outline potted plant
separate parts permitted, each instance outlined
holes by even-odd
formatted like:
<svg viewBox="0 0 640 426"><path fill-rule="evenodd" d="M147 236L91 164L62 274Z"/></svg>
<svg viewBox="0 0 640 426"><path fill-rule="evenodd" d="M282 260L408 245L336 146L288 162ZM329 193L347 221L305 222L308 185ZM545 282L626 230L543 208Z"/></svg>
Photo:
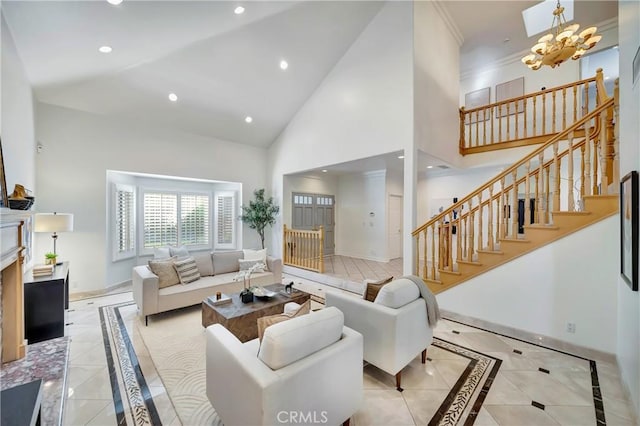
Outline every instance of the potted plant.
<svg viewBox="0 0 640 426"><path fill-rule="evenodd" d="M45 264L50 265L54 265L58 262L56 262L57 258L57 254L50 252L49 252L45 254Z"/></svg>
<svg viewBox="0 0 640 426"><path fill-rule="evenodd" d="M279 206L274 205L272 196L265 200L265 189L259 189L254 191L254 200L250 201L248 206L241 206L242 214L239 218L241 221L247 223L251 229L255 229L258 233L261 239L262 248L264 249L264 231L267 226L271 226L275 223L276 217L279 211Z"/></svg>

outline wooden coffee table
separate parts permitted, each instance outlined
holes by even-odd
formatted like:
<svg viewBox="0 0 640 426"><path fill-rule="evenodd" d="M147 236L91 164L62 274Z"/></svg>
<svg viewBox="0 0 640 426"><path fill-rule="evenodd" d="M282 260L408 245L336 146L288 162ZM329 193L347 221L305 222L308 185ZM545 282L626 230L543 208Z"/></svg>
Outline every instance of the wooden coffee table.
<svg viewBox="0 0 640 426"><path fill-rule="evenodd" d="M257 319L261 317L283 313L284 305L289 302L294 302L301 304L310 299L310 294L299 290L294 290L294 293L288 295L284 294L284 286L281 284L275 284L264 287L278 294L269 299L263 300L254 297L254 302L244 304L240 299L239 293L231 294L232 302L226 304L214 306L208 303L208 299L203 300L202 307L202 324L205 328L211 324L218 323L224 326L242 342L248 341L258 337Z"/></svg>

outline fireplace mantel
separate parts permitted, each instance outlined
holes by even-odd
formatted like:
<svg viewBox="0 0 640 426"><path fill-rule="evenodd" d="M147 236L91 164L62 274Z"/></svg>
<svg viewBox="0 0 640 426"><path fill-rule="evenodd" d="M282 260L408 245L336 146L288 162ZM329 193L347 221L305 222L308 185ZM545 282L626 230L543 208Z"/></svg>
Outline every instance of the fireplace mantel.
<svg viewBox="0 0 640 426"><path fill-rule="evenodd" d="M0 311L1 330L0 343L1 359L3 363L25 357L26 343L24 339L23 294L23 243L22 238L25 219L29 216L28 212L19 211L0 208L0 264L1 268L0 283L1 299L2 303Z"/></svg>

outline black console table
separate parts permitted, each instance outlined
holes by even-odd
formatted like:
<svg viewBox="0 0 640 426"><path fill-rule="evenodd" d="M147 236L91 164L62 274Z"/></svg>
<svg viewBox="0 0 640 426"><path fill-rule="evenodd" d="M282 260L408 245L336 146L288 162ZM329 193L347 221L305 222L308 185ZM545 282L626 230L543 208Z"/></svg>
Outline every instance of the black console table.
<svg viewBox="0 0 640 426"><path fill-rule="evenodd" d="M64 262L55 266L53 274L45 276L33 277L32 271L28 271L24 277L24 296L25 338L31 344L58 337L64 336L65 316L64 310L68 308L69 262Z"/></svg>

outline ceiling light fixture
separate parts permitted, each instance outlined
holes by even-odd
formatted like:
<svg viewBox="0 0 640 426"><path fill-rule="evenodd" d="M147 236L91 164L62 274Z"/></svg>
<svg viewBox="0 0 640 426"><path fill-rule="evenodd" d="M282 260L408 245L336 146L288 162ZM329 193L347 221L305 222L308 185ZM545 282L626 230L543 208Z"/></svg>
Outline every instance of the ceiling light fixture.
<svg viewBox="0 0 640 426"><path fill-rule="evenodd" d="M248 123L252 123L253 120L251 116L247 116L246 118L245 116L245 122Z"/></svg>
<svg viewBox="0 0 640 426"><path fill-rule="evenodd" d="M322 171L323 173L327 173L328 170L327 169L323 169Z"/></svg>
<svg viewBox="0 0 640 426"><path fill-rule="evenodd" d="M99 47L99 49L98 49L100 53L111 53L113 49L112 48L111 46L106 45Z"/></svg>
<svg viewBox="0 0 640 426"><path fill-rule="evenodd" d="M406 157L404 155L400 155L396 158L400 159L404 159Z"/></svg>
<svg viewBox="0 0 640 426"><path fill-rule="evenodd" d="M432 166L427 166L427 169L431 169L434 167Z"/></svg>
<svg viewBox="0 0 640 426"><path fill-rule="evenodd" d="M602 37L601 35L596 35L597 27L589 27L578 34L574 34L580 26L579 24L573 24L565 27L566 21L564 14L564 9L558 0L556 8L553 13L553 18L550 32L539 39L537 43L531 49L532 53L522 58L522 62L527 65L531 70L539 70L543 64L554 68L570 58L574 60L578 59L599 42Z"/></svg>
<svg viewBox="0 0 640 426"><path fill-rule="evenodd" d="M241 14L243 14L245 10L245 8L241 6L239 6L234 9L234 13L238 15Z"/></svg>
<svg viewBox="0 0 640 426"><path fill-rule="evenodd" d="M279 65L282 70L286 70L287 69L289 65L287 61L283 60L281 60Z"/></svg>
<svg viewBox="0 0 640 426"><path fill-rule="evenodd" d="M168 99L173 102L176 102L178 99L177 95L175 93L171 93L168 95Z"/></svg>
<svg viewBox="0 0 640 426"><path fill-rule="evenodd" d="M123 0L107 0L107 2L113 5L117 5L121 4Z"/></svg>

